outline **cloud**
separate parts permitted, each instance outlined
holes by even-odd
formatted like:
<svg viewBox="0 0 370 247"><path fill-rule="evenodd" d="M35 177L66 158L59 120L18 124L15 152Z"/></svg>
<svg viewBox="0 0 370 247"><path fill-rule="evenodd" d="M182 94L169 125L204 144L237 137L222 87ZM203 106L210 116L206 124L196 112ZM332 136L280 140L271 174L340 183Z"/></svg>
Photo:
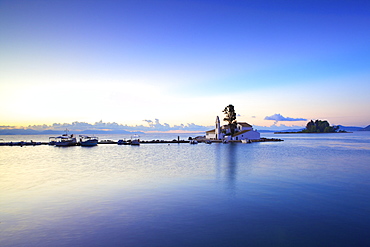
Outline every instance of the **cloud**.
<svg viewBox="0 0 370 247"><path fill-rule="evenodd" d="M85 131L87 130L92 131L96 130L107 131L187 131L204 131L208 130L214 126L204 126L191 123L170 126L168 123L160 123L160 119L151 120L147 119L142 120L148 124L142 125L131 126L124 124L119 124L114 122L110 123L110 122L106 123L101 120L92 124L84 122L80 122L76 121L71 123L54 123L51 125L42 124L44 125L29 125L26 129L33 130L41 131L50 130L59 131L63 131L67 129L71 131ZM8 126L2 126L2 129L10 129L16 127Z"/></svg>
<svg viewBox="0 0 370 247"><path fill-rule="evenodd" d="M275 115L267 116L263 119L266 120L271 120L275 121L274 125L275 124L280 121L307 121L307 119L301 118L295 118L285 117L280 114L273 114Z"/></svg>
<svg viewBox="0 0 370 247"><path fill-rule="evenodd" d="M145 131L168 131L173 130L196 131L203 131L207 130L212 127L211 126L207 126L197 125L193 123L182 124L178 125L171 126L167 123L162 123L161 124L159 119L155 119L154 121L150 120L142 120L148 123L149 127L140 125L141 126L134 126L136 127L128 126L124 126L128 129L133 129Z"/></svg>
<svg viewBox="0 0 370 247"><path fill-rule="evenodd" d="M295 125L289 126L282 124L281 124L278 126L274 124L275 125L267 126L260 126L254 125L253 127L259 131L284 131L288 130L297 131L305 128L303 127L305 126L301 126Z"/></svg>

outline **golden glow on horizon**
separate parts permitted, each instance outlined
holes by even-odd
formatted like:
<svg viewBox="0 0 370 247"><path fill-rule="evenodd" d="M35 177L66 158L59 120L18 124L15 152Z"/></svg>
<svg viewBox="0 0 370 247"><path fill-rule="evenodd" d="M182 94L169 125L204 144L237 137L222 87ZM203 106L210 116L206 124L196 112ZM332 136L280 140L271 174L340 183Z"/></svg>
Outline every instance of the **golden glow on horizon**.
<svg viewBox="0 0 370 247"><path fill-rule="evenodd" d="M190 123L206 126L214 126L215 116L223 117L222 109L231 102L239 115L238 121L245 121L258 126L273 126L274 121L263 120L267 116L279 113L286 117L313 119L326 119L332 124L367 126L369 119L358 104L368 96L359 89L350 89L359 95L357 99L349 102L345 101L346 91L338 91L327 95L327 90L318 91L314 88L308 89L301 86L273 88L275 90L252 90L245 92L229 93L222 96L209 94L193 97L176 94L169 94L169 90L164 90L149 84L111 83L100 84L94 80L89 85L81 83L67 84L62 87L54 84L22 85L11 85L0 91L1 111L1 125L22 126L60 123L85 122L92 124L101 120L130 126L141 125L146 126L145 119L153 120L158 118L162 124L167 123L171 126ZM298 121L296 122L280 122L277 124L305 126L306 121ZM309 96L314 94L318 97L319 101Z"/></svg>

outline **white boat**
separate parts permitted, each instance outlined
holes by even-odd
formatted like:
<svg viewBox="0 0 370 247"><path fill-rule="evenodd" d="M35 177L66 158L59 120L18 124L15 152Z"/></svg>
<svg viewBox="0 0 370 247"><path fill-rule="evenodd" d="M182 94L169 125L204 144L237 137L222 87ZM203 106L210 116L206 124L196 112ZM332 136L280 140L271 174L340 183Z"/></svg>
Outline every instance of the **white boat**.
<svg viewBox="0 0 370 247"><path fill-rule="evenodd" d="M79 136L80 140L80 145L83 146L96 146L98 143L98 137L93 136L81 135Z"/></svg>
<svg viewBox="0 0 370 247"><path fill-rule="evenodd" d="M137 145L135 146L140 145L140 140L138 135L133 135L135 136L131 137L131 140L130 145Z"/></svg>
<svg viewBox="0 0 370 247"><path fill-rule="evenodd" d="M251 143L251 140L249 139L244 139L240 141L243 143Z"/></svg>
<svg viewBox="0 0 370 247"><path fill-rule="evenodd" d="M68 132L67 128L66 130L66 134L60 135L62 136L55 137L55 140L54 145L57 146L75 146L77 143L77 141L73 134L69 135Z"/></svg>

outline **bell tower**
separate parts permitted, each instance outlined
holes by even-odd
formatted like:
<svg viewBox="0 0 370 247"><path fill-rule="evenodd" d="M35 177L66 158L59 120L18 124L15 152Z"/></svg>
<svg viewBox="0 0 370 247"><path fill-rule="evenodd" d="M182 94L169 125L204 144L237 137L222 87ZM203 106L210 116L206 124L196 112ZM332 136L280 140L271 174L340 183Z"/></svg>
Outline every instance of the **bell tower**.
<svg viewBox="0 0 370 247"><path fill-rule="evenodd" d="M216 118L215 134L215 138L216 140L220 140L222 139L221 132L220 120L218 116Z"/></svg>

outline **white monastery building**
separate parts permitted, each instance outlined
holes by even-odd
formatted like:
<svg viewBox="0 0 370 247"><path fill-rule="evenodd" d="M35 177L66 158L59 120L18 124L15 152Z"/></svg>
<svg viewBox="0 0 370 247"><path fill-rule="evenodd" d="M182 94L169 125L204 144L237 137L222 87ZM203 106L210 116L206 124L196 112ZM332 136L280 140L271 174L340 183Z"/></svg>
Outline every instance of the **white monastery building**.
<svg viewBox="0 0 370 247"><path fill-rule="evenodd" d="M220 123L219 117L217 115L215 129L206 132L206 139L215 140L255 140L260 139L260 133L257 131L253 129L252 125L249 124L245 122L237 122L236 125L235 133L231 136L231 131L229 125L225 125L221 126Z"/></svg>

